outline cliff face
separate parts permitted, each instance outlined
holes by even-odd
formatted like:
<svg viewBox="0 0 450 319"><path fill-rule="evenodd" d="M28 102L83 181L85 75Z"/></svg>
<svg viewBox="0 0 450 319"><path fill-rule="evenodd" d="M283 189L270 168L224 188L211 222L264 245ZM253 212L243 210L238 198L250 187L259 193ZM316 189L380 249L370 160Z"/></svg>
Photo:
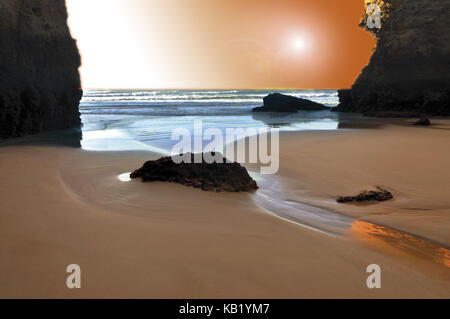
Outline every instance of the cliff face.
<svg viewBox="0 0 450 319"><path fill-rule="evenodd" d="M384 0L392 5L389 17L380 30L377 46L368 66L363 71L350 90L340 90L339 95L341 104L334 110L338 111L357 112L379 116L388 116L403 115L407 116L430 115L450 115L450 0L435 1L431 0Z"/></svg>
<svg viewBox="0 0 450 319"><path fill-rule="evenodd" d="M80 124L80 120L78 108L82 93L78 69L81 63L75 40L71 36L67 23L67 12L64 0L0 0L0 138L20 136L55 129L62 129L76 126Z"/></svg>

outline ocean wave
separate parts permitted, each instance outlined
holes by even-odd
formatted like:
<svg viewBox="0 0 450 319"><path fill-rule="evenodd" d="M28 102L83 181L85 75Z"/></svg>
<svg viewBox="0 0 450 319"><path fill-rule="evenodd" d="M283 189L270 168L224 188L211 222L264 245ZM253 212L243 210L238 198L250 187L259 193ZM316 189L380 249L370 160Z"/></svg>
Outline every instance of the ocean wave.
<svg viewBox="0 0 450 319"><path fill-rule="evenodd" d="M272 90L158 90L86 90L83 98L80 104L80 109L82 113L111 114L136 114L151 115L155 114L180 115L205 114L209 113L214 114L241 114L244 112L251 112L251 108L262 105L264 97L275 91ZM328 90L305 90L291 91L281 90L277 92L311 100L332 107L338 105L338 97L336 91Z"/></svg>
<svg viewBox="0 0 450 319"><path fill-rule="evenodd" d="M82 100L86 102L101 101L109 101L107 100L116 101L120 100L127 101L131 100L154 101L179 101L212 100L210 101L219 100L229 100L229 99L246 101L249 100L257 100L262 102L263 98L267 95L264 94L256 95L255 94L251 95L182 95L178 96L168 95L163 95L159 96L155 95L114 95L105 95L85 96ZM328 98L337 97L337 95L321 94L298 94L294 96L302 98Z"/></svg>

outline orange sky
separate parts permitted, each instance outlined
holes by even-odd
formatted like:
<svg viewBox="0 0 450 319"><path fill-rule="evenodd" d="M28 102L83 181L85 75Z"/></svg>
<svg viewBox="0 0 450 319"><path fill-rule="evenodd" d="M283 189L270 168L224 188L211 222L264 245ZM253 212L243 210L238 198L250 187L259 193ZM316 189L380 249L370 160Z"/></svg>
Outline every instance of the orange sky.
<svg viewBox="0 0 450 319"><path fill-rule="evenodd" d="M357 26L364 9L364 1L354 0L151 0L67 0L70 24L73 36L77 39L83 60L82 75L84 88L340 88L349 87L368 61L375 43L372 37Z"/></svg>

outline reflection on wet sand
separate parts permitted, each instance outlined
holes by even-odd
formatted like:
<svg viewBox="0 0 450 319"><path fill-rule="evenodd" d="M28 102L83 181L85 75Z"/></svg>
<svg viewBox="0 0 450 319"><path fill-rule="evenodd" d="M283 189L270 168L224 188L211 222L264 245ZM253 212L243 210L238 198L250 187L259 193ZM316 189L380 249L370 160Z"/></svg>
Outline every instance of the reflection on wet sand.
<svg viewBox="0 0 450 319"><path fill-rule="evenodd" d="M350 230L358 237L358 239L376 246L381 249L392 252L397 255L405 254L429 261L446 268L446 270L450 270L450 250L437 244L420 238L415 236L363 221L354 221Z"/></svg>
<svg viewBox="0 0 450 319"><path fill-rule="evenodd" d="M424 262L428 264L431 263L443 270L445 276L450 280L450 250L430 241L399 231L367 222L361 221L317 207L313 207L302 203L286 199L280 183L278 179L270 176L262 176L254 172L250 172L251 176L257 181L260 188L254 197L258 205L263 208L268 212L276 216L307 228L331 235L338 236L354 235L360 241L370 245L372 249L380 250L384 253L388 253L406 258L413 258L417 260L417 264Z"/></svg>
<svg viewBox="0 0 450 319"><path fill-rule="evenodd" d="M260 113L256 112L252 113L252 119L272 128L279 128L285 130L336 130L338 127L338 114L327 111L301 111L293 113L284 113L276 112Z"/></svg>

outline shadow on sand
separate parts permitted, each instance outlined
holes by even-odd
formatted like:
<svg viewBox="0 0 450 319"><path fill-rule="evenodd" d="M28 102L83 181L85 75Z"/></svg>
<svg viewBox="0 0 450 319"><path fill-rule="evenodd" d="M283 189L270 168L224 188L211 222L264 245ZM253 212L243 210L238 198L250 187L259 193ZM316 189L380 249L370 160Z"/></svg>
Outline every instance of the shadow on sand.
<svg viewBox="0 0 450 319"><path fill-rule="evenodd" d="M34 135L30 135L25 137L13 138L5 140L0 140L0 147L3 146L61 146L77 148L81 148L82 132L81 128L72 128L74 129L61 130L53 131Z"/></svg>

